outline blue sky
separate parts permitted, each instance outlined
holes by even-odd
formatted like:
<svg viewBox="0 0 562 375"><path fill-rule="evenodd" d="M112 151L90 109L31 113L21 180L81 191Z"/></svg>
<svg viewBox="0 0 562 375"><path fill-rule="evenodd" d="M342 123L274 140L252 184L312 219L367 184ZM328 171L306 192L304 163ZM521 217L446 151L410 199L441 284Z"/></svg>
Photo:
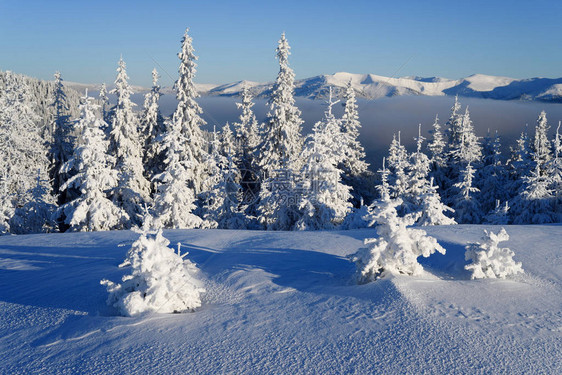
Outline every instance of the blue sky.
<svg viewBox="0 0 562 375"><path fill-rule="evenodd" d="M170 85L177 75L177 55L184 30L189 27L199 61L197 83L226 83L239 80L272 81L278 70L274 51L280 35L284 30L292 48L291 64L298 79L333 72L371 73L388 76L436 76L458 78L477 73L515 77L562 77L562 2L553 0L513 1L478 0L464 1L306 1L191 0L175 1L75 1L71 0L27 1L0 0L0 69L14 71L45 79L52 79L53 71L60 70L65 80L89 83L114 82L117 61L121 53L127 63L129 75L133 84L149 85L153 66L161 72L163 85Z"/></svg>

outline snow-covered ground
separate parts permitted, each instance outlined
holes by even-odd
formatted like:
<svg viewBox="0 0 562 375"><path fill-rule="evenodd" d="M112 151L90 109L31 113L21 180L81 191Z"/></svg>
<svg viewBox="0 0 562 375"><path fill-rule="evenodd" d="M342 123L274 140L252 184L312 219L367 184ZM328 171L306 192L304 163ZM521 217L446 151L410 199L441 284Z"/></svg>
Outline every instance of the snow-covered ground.
<svg viewBox="0 0 562 375"><path fill-rule="evenodd" d="M471 280L464 268L464 243L481 239L485 226L462 225L427 229L447 250L447 255L435 254L421 261L427 272L421 277L396 277L362 285L353 285L355 266L345 257L363 246L363 239L374 236L374 229L332 232L277 232L210 230L186 230L164 231L173 244L179 242L202 271L207 292L203 297L203 306L192 314L146 314L134 318L118 317L105 303L107 292L99 282L103 277L117 282L128 270L118 268L131 244L139 235L130 231L16 236L3 236L0 242L0 373L285 373L385 373L538 373L553 374L562 372L562 226L508 226L510 240L501 244L515 251L515 260L522 262L525 274L509 280Z"/></svg>

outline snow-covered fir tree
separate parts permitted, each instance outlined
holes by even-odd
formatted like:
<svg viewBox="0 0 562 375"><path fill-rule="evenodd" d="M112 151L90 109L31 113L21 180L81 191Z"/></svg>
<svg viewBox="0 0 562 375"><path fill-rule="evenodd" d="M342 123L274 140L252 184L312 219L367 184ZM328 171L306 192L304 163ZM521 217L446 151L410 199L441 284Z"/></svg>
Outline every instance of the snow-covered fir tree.
<svg viewBox="0 0 562 375"><path fill-rule="evenodd" d="M454 130L454 137L452 143L450 141L450 151L451 157L455 163L459 164L462 168L468 164L476 164L480 162L482 157L482 149L477 137L474 132L474 128L471 121L468 107L466 107L465 112L461 119L460 126Z"/></svg>
<svg viewBox="0 0 562 375"><path fill-rule="evenodd" d="M408 188L408 179L407 172L410 167L408 159L408 154L405 147L401 144L400 131L397 138L395 133L389 148L389 154L387 160L390 173L389 178L389 184L391 188L391 197L396 198L402 198L407 194ZM412 212L409 201L402 201L403 206L399 208L399 212L401 215L407 213Z"/></svg>
<svg viewBox="0 0 562 375"><path fill-rule="evenodd" d="M220 149L219 151L222 156L228 159L231 159L235 163L237 163L236 148L235 142L234 135L230 127L230 124L227 122L223 127L220 136Z"/></svg>
<svg viewBox="0 0 562 375"><path fill-rule="evenodd" d="M433 178L431 178L430 183L424 194L421 195L419 199L420 203L420 209L419 211L421 214L414 224L421 226L438 225L453 225L458 223L453 218L446 215L445 213L449 212L452 217L454 214L455 210L443 203L438 192L438 187L433 184Z"/></svg>
<svg viewBox="0 0 562 375"><path fill-rule="evenodd" d="M51 186L49 181L42 180L40 170L37 174L36 186L30 192L31 199L21 207L17 207L13 215L10 220L10 228L11 232L16 234L43 233L53 232L56 228L56 224L52 217L56 209L56 199L51 193Z"/></svg>
<svg viewBox="0 0 562 375"><path fill-rule="evenodd" d="M256 215L255 198L259 193L259 185L260 181L258 161L259 147L261 142L260 127L252 108L254 107L253 99L248 86L244 86L242 93L242 102L236 103L241 112L238 122L234 122L236 159L238 162L238 167L240 171L240 183L243 190L243 196L242 201L247 203L246 212L251 216Z"/></svg>
<svg viewBox="0 0 562 375"><path fill-rule="evenodd" d="M357 264L357 276L359 283L370 282L391 274L420 275L423 271L423 267L416 261L419 256L428 257L436 251L445 254L445 249L432 237L428 236L424 230L407 228L416 221L418 215L407 215L402 217L398 215L397 209L402 203L400 198L391 199L387 194L377 201L372 211L373 221L377 224L376 229L378 237L366 239L365 244L370 246L361 249L350 257Z"/></svg>
<svg viewBox="0 0 562 375"><path fill-rule="evenodd" d="M117 71L117 77L115 81L115 89L111 92L116 94L117 102L114 108L110 134L110 152L115 158L115 167L119 174L119 182L112 197L118 206L124 209L131 221L129 225L140 225L142 218L142 208L150 199L150 182L144 177L143 154L143 146L139 134L139 119L133 111L134 104L130 97L133 93L128 81L125 62L120 58Z"/></svg>
<svg viewBox="0 0 562 375"><path fill-rule="evenodd" d="M143 160L145 176L149 181L156 175L163 172L162 167L164 157L161 144L163 135L165 133L164 120L160 112L159 101L162 95L158 83L159 76L157 70L153 68L152 75L152 86L151 91L145 94L143 110L141 116L141 135L144 145Z"/></svg>
<svg viewBox="0 0 562 375"><path fill-rule="evenodd" d="M57 216L66 223L71 231L97 231L123 228L129 219L128 215L110 199L108 199L108 193L116 187L119 181L117 172L113 167L116 158L108 154L109 141L102 129L104 121L95 116L99 106L93 103L93 98L88 97L86 93L81 106L82 114L76 126L80 131L78 146L74 151L73 157L63 166L63 172L73 169L78 172L68 180L60 189L65 190L73 187L80 191L81 195L58 209Z"/></svg>
<svg viewBox="0 0 562 375"><path fill-rule="evenodd" d="M368 164L365 160L366 155L363 147L358 139L361 126L358 113L358 107L355 92L350 79L346 87L343 99L344 113L341 120L341 125L343 141L343 149L342 151L344 158L337 167L343 171L342 180L346 185L352 186L351 193L353 197L352 201L354 206L358 206L364 197L370 198L371 193L369 188L370 186Z"/></svg>
<svg viewBox="0 0 562 375"><path fill-rule="evenodd" d="M241 113L238 121L233 124L234 130L236 158L239 162L239 168L247 170L252 170L256 168L255 159L260 141L259 124L252 109L254 105L252 95L248 86L244 86L242 93L242 101L236 103L237 107L241 110Z"/></svg>
<svg viewBox="0 0 562 375"><path fill-rule="evenodd" d="M430 169L430 159L422 151L422 146L425 139L421 134L421 123L418 127L418 136L414 138L416 141L416 151L409 156L409 161L407 175L407 181L408 185L403 197L403 198L407 200L411 206L410 209L413 211L418 211L421 195L425 194L429 186L429 179L428 177Z"/></svg>
<svg viewBox="0 0 562 375"><path fill-rule="evenodd" d="M492 138L490 134L485 138L483 148L483 165L477 173L476 184L480 191L479 198L481 208L484 213L489 213L495 209L496 204L496 200L506 201L510 199L510 195L507 189L508 179L507 170L501 160L501 142L497 130Z"/></svg>
<svg viewBox="0 0 562 375"><path fill-rule="evenodd" d="M240 176L240 172L233 160L233 154L224 155L220 152L221 144L217 137L216 131L214 130L209 163L209 177L212 181L212 186L210 190L201 194L204 197L201 212L201 216L205 221L205 226L212 228L235 229L242 229L246 227L245 218L241 211L242 199L242 188L238 182ZM225 150L232 150L230 147ZM223 131L228 128L223 128Z"/></svg>
<svg viewBox="0 0 562 375"><path fill-rule="evenodd" d="M474 178L475 170L470 163L460 172L460 181L453 186L457 189L457 193L453 198L453 208L455 211L455 220L461 224L478 224L481 222L483 214L478 200L475 196L479 191L479 189L475 187L473 182Z"/></svg>
<svg viewBox="0 0 562 375"><path fill-rule="evenodd" d="M533 152L533 160L539 167L542 175L546 174L546 166L548 162L552 159L552 155L551 146L548 136L549 127L545 111L542 111L539 115L536 126L532 152Z"/></svg>
<svg viewBox="0 0 562 375"><path fill-rule="evenodd" d="M10 233L10 221L14 214L15 208L13 202L13 195L10 191L9 184L9 180L6 176L4 172L0 178L0 235L4 235Z"/></svg>
<svg viewBox="0 0 562 375"><path fill-rule="evenodd" d="M60 72L54 74L55 81L53 106L55 111L54 115L52 132L53 136L49 152L51 165L50 164L49 177L52 181L53 191L57 198L59 204L63 204L68 202L65 192L60 192L60 186L63 185L70 176L66 174L61 173L61 167L72 157L73 151L73 127L70 119L68 103Z"/></svg>
<svg viewBox="0 0 562 375"><path fill-rule="evenodd" d="M546 117L546 113L543 110L538 117L535 132L534 142L531 155L533 168L526 175L522 177L523 182L518 195L513 199L512 212L512 222L516 224L537 224L557 222L557 215L555 211L555 201L553 187L553 176L549 172L549 166L552 156L547 132L549 128Z"/></svg>
<svg viewBox="0 0 562 375"><path fill-rule="evenodd" d="M551 178L542 173L540 164L536 163L534 168L528 175L523 177L523 183L522 188L518 196L513 199L512 212L512 224L540 224L556 222L557 218L554 206L554 196L551 187Z"/></svg>
<svg viewBox="0 0 562 375"><path fill-rule="evenodd" d="M168 128L163 141L163 145L166 152L166 157L164 161L165 169L162 173L154 177L156 188L154 199L154 209L155 215L165 228L198 228L203 226L203 220L195 214L197 207L196 203L197 199L193 184L195 177L194 172L196 163L195 158L185 146L188 141L186 134L182 133L182 128L178 122L173 121L168 124Z"/></svg>
<svg viewBox="0 0 562 375"><path fill-rule="evenodd" d="M485 223L495 225L507 225L509 221L509 215L508 215L510 208L507 200L503 205L500 200L496 200L496 204L495 208L486 215L485 219Z"/></svg>
<svg viewBox="0 0 562 375"><path fill-rule="evenodd" d="M405 201L401 209L402 213L419 212L420 214L416 224L419 225L444 225L455 224L455 221L444 214L446 212L453 212L455 211L443 204L437 191L437 187L433 185L433 177L429 178L430 166L430 160L422 151L422 146L425 139L421 134L421 123L418 129L418 137L415 137L416 143L416 151L411 154L406 178L408 185L406 191L401 198Z"/></svg>
<svg viewBox="0 0 562 375"><path fill-rule="evenodd" d="M0 168L2 172L2 189L4 194L1 210L5 216L9 219L8 215L13 214L16 208L22 207L32 199L31 192L36 185L37 172L39 168L42 181L48 181L49 160L47 156L47 147L42 137L43 131L35 124L38 120L33 108L33 102L27 85L23 76L7 71L5 75L5 83L0 95L0 152L2 156L0 160ZM5 222L0 225L4 228L9 228L9 224Z"/></svg>
<svg viewBox="0 0 562 375"><path fill-rule="evenodd" d="M301 134L301 126L303 122L300 111L296 106L293 94L295 74L288 64L288 57L290 53L290 47L283 33L276 51L280 69L269 100L269 111L263 133L263 138L260 148L259 166L265 179L260 192L260 202L258 208L261 224L268 229L286 230L291 228L297 216L295 189L298 182L302 161L303 140Z"/></svg>
<svg viewBox="0 0 562 375"><path fill-rule="evenodd" d="M107 88L105 83L102 83L100 89L98 98L101 103L102 118L106 123L110 123L111 122L110 115L110 110L108 109L109 105L109 101Z"/></svg>
<svg viewBox="0 0 562 375"><path fill-rule="evenodd" d="M339 120L335 118L332 111L333 105L337 103L332 100L332 93L330 89L328 105L323 121L316 123L313 129L313 133L308 142L303 153L304 161L302 172L302 192L299 196L299 205L300 217L295 224L295 230L314 230L335 228L340 225L351 210L352 206L349 201L351 198L350 187L342 183L341 179L344 171L338 168L346 156L342 151L346 146L346 138L342 133L342 127Z"/></svg>
<svg viewBox="0 0 562 375"><path fill-rule="evenodd" d="M458 94L455 98L454 103L450 111L450 115L448 120L445 125L447 137L448 138L447 153L451 153L453 147L461 143L461 132L463 117L461 113L461 105L458 99Z"/></svg>
<svg viewBox="0 0 562 375"><path fill-rule="evenodd" d="M471 272L471 279L490 278L505 278L519 273L523 273L522 264L513 260L514 253L508 248L502 248L498 246L500 242L504 242L509 240L509 236L503 227L497 234L487 230L484 230L485 235L482 239L482 243L471 243L466 246L465 259L472 262L464 267Z"/></svg>
<svg viewBox="0 0 562 375"><path fill-rule="evenodd" d="M290 48L288 42L283 33L276 49L280 69L272 90L268 105L269 109L263 134L264 138L261 147L259 164L266 177L273 177L275 171L282 169L294 173L299 171L301 164L300 159L303 147L303 139L301 135L301 126L303 122L300 110L296 107L294 98L295 76L293 70L289 67L288 58L290 54Z"/></svg>
<svg viewBox="0 0 562 375"><path fill-rule="evenodd" d="M199 271L195 264L185 258L189 253L182 254L179 242L177 252L169 247L170 241L163 236L162 229L157 229L144 225L139 237L132 245L122 266L131 268L130 274L123 276L121 285L105 279L100 282L106 286L109 293L107 304L116 308L123 316L134 316L147 311L161 313L173 313L190 312L201 306L201 294L205 291L199 275ZM152 222L151 218L147 217L144 222Z"/></svg>
<svg viewBox="0 0 562 375"><path fill-rule="evenodd" d="M432 170L436 171L446 166L446 162L447 160L445 152L446 148L446 144L439 120L438 114L436 116L432 127L431 136L432 134L431 140L427 147L430 153L430 158L432 166Z"/></svg>
<svg viewBox="0 0 562 375"><path fill-rule="evenodd" d="M532 160L532 155L529 137L528 138L527 126L516 141L516 145L511 147L510 146L511 156L507 163L507 169L509 181L507 189L510 193L510 199L515 197L522 188L523 181L523 177L529 174L532 168L533 163Z"/></svg>
<svg viewBox="0 0 562 375"><path fill-rule="evenodd" d="M553 142L553 147L554 155L553 159L549 162L548 169L548 173L551 177L551 188L554 193L554 197L555 211L558 216L558 222L562 221L562 134L560 133L560 129L562 122L559 122Z"/></svg>
<svg viewBox="0 0 562 375"><path fill-rule="evenodd" d="M347 84L344 96L344 113L341 120L341 132L344 139L343 145L344 149L344 154L343 159L339 168L343 171L345 176L356 177L367 171L368 165L365 161L365 151L358 139L361 126L359 119L357 102L354 89L351 80Z"/></svg>
<svg viewBox="0 0 562 375"><path fill-rule="evenodd" d="M178 104L171 120L166 123L167 131L163 143L163 149L167 156L164 165L164 174L170 177L170 162L174 162L175 174L179 173L187 179L183 181L196 196L209 188L207 165L208 155L206 143L201 128L205 123L201 116L202 110L195 99L199 96L194 83L197 56L195 56L191 38L188 33L189 29L186 29L182 42L181 51L177 54L180 60L179 77L175 84L176 96ZM176 159L183 164L183 168L190 169L180 173ZM171 153L176 156L170 158ZM170 137L177 137L175 140Z"/></svg>

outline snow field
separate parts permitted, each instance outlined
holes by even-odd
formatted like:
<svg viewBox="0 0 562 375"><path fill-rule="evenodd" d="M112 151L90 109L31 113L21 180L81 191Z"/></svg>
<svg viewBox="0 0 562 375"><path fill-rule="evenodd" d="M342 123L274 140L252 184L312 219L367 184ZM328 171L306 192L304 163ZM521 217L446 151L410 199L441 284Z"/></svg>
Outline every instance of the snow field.
<svg viewBox="0 0 562 375"><path fill-rule="evenodd" d="M132 318L114 316L117 312L106 306L107 292L98 282L103 278L117 280L129 270L117 268L138 234L126 231L0 237L0 349L2 373L383 373L556 373L561 371L559 356L562 345L562 256L560 250L562 226L508 226L510 240L502 244L514 251L516 261L522 262L526 273L509 280L470 280L470 272L464 270L464 244L480 240L484 228L497 232L500 227L471 225L424 227L448 252L419 259L426 271L416 277L397 276L362 285L354 285L355 266L346 257L364 245L362 240L375 236L373 229L332 232L276 232L209 230L164 231L172 246L179 242L203 274L206 292L202 297L202 306L194 314L145 314Z"/></svg>

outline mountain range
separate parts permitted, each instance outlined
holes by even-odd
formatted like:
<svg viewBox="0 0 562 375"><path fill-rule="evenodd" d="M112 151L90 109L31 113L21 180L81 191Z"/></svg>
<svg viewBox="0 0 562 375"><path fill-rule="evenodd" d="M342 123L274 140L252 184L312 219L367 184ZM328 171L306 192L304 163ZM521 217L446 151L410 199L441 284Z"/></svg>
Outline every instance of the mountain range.
<svg viewBox="0 0 562 375"><path fill-rule="evenodd" d="M502 100L518 100L552 102L562 102L562 78L539 78L517 79L505 77L476 74L456 80L438 77L404 77L396 78L381 76L373 74L356 74L340 72L333 74L316 76L295 81L295 96L311 99L321 99L326 97L329 87L334 87L336 94L345 88L350 81L356 93L357 97L370 100L381 98L407 95L430 96L455 96ZM232 83L219 85L209 84L197 84L197 89L202 96L239 96L244 87L248 87L255 97L260 98L268 97L272 90L273 82L264 83L249 81L240 81ZM67 85L81 90L87 85L69 82ZM166 94L173 94L173 88L165 87L161 90ZM135 92L140 93L149 90L141 87L134 87ZM90 87L96 91L99 87Z"/></svg>

